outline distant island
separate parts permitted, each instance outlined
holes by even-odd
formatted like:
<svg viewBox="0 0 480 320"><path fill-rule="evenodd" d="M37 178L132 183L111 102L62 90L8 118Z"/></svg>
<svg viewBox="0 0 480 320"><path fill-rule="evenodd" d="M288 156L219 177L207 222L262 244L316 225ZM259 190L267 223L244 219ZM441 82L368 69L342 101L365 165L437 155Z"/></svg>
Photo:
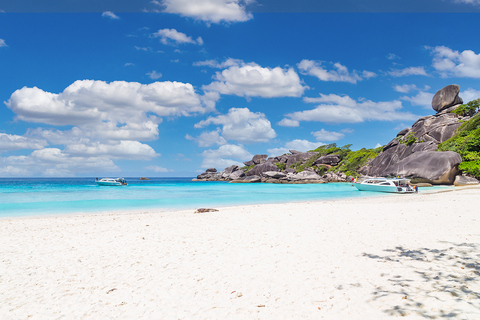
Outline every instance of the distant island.
<svg viewBox="0 0 480 320"><path fill-rule="evenodd" d="M266 155L256 155L249 161L244 162L244 167L233 165L219 172L214 168L209 168L193 181L228 181L236 183L251 183L255 182L276 183L310 183L349 182L354 179L369 176L399 176L409 178L413 184L425 183L435 185L479 185L480 173L480 99L474 100L465 104L459 95L460 85L449 85L439 90L432 99L432 107L437 114L420 118L409 128L402 129L386 146L372 149L351 150L349 145L339 147L335 144L324 145L314 150L303 152L293 150L289 153L273 157Z"/></svg>

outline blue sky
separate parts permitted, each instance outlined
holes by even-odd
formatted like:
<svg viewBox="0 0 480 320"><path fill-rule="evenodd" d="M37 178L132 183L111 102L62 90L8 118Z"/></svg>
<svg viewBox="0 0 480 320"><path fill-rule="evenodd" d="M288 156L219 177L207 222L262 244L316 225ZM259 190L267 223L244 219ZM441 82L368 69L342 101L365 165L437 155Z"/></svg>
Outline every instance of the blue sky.
<svg viewBox="0 0 480 320"><path fill-rule="evenodd" d="M319 1L299 1L294 8L287 2L224 0L163 0L159 1L85 1L80 8L71 1L62 2L62 8L53 1L43 1L41 7L33 1L0 1L0 138L0 176L194 176L210 167L219 169L248 160L255 154L280 155L291 149L305 151L327 143L352 144L352 149L369 148L386 144L401 130L412 125L419 117L435 114L430 105L434 92L449 84L460 84L462 99L469 101L480 97L480 50L478 17L479 1L405 1L402 8L376 1L353 2L348 0L335 2L338 6Z"/></svg>

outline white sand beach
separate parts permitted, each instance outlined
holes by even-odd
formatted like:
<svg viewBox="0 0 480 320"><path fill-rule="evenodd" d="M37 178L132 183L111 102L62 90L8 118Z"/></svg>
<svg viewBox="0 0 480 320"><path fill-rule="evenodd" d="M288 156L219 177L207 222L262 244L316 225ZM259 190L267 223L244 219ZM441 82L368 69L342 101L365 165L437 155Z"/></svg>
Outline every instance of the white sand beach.
<svg viewBox="0 0 480 320"><path fill-rule="evenodd" d="M0 219L0 319L370 319L480 319L480 188L467 188L433 194L398 195L376 198L244 206L220 208L218 212L196 213L189 211L112 213Z"/></svg>

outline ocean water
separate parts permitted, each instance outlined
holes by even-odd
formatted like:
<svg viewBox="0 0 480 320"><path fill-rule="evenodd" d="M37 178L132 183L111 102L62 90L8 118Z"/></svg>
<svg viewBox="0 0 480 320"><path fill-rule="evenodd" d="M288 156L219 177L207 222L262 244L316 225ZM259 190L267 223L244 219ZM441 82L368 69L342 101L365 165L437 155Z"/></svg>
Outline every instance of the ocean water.
<svg viewBox="0 0 480 320"><path fill-rule="evenodd" d="M224 206L247 204L276 203L293 201L322 200L389 195L372 192L361 192L349 183L309 184L296 185L290 184L273 184L257 183L243 184L223 182L195 182L188 178L152 178L146 182L135 178L126 178L129 186L98 186L93 178L0 178L0 217L9 217L54 214L62 214L86 212L97 212L117 210L164 209L194 209L202 207L208 207L212 208Z"/></svg>

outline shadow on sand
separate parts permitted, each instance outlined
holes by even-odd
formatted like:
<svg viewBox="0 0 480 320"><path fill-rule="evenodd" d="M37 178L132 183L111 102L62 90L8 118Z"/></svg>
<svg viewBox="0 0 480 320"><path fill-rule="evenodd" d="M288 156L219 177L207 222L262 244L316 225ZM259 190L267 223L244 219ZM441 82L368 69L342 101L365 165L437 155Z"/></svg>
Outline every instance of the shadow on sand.
<svg viewBox="0 0 480 320"><path fill-rule="evenodd" d="M414 315L430 319L480 319L480 248L478 244L464 243L459 244L443 242L444 249L421 248L413 250L401 247L385 250L386 254L382 256L364 253L364 256L393 266L394 273L386 274L382 272L383 285L374 287L372 302L382 305L383 311L387 314L393 316L403 316ZM398 305L388 306L388 302L392 301L392 295L397 295L393 301L399 301ZM381 264L378 271L382 270Z"/></svg>

